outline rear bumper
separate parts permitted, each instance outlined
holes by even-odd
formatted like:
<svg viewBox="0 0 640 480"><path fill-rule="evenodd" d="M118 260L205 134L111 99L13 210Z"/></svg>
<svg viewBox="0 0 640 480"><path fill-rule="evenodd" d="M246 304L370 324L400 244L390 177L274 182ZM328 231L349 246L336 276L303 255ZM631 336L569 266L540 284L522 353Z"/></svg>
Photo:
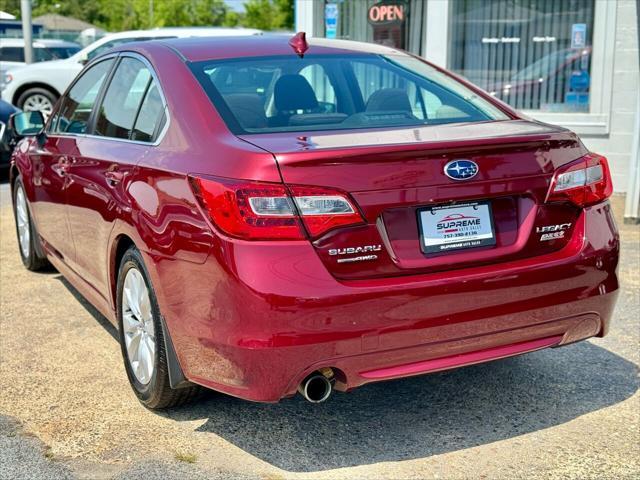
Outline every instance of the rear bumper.
<svg viewBox="0 0 640 480"><path fill-rule="evenodd" d="M421 374L501 358L551 346L561 345L607 332L617 296L618 236L608 202L585 210L581 218L582 229L565 249L552 255L508 263L426 275L341 283L328 274L311 245L301 242L265 246L246 242L230 243L214 252L203 265L155 259L153 271L158 298L185 374L193 382L249 400L274 401L294 394L300 381L313 371L327 366L336 369L336 389L348 390L369 382Z"/></svg>

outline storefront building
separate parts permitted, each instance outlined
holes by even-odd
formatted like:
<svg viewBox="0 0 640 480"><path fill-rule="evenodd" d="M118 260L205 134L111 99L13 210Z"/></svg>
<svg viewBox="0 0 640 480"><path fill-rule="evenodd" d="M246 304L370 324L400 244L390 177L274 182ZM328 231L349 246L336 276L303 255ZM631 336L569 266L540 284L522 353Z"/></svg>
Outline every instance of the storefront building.
<svg viewBox="0 0 640 480"><path fill-rule="evenodd" d="M636 0L296 0L296 30L305 31L311 36L373 42L404 49L457 73L533 118L567 127L578 133L589 149L609 157L616 191L624 192L627 187L639 82Z"/></svg>

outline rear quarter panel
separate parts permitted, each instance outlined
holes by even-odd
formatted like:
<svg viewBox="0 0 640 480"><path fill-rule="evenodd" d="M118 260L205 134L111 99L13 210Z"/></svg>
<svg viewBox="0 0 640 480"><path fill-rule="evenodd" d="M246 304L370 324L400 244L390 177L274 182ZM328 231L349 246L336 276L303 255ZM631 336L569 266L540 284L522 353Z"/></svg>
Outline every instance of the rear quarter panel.
<svg viewBox="0 0 640 480"><path fill-rule="evenodd" d="M189 175L203 175L277 182L281 181L275 161L271 154L232 135L227 129L204 92L183 61L167 47L151 42L137 46L136 50L147 58L155 69L167 102L169 124L164 136L157 146L150 146L140 161L125 191L130 208L122 213L113 230L109 244L112 294L112 303L115 309L115 285L117 277L116 257L119 241L128 236L142 252L161 306L171 332L180 319L171 312L180 312L180 304L187 296L178 295L185 288L197 288L198 279L191 276L183 277L180 272L193 270L182 265L203 264L213 249L219 251L223 249L220 239L196 200L189 183Z"/></svg>

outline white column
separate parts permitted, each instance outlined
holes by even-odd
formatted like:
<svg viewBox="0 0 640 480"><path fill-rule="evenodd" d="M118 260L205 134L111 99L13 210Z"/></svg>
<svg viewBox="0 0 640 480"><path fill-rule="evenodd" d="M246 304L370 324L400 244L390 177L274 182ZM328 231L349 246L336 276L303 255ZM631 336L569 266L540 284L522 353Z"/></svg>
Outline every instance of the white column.
<svg viewBox="0 0 640 480"><path fill-rule="evenodd" d="M425 52L425 59L441 67L447 68L448 59L450 12L451 0L427 0L426 13Z"/></svg>
<svg viewBox="0 0 640 480"><path fill-rule="evenodd" d="M24 44L24 53L25 63L29 64L33 62L32 30L31 4L31 0L21 0L21 9L22 25Z"/></svg>
<svg viewBox="0 0 640 480"><path fill-rule="evenodd" d="M636 115L634 133L631 156L629 166L629 177L626 195L624 218L625 223L640 223L640 90L637 96ZM638 59L640 64L640 0L636 0L637 31L636 34L638 39L639 55Z"/></svg>
<svg viewBox="0 0 640 480"><path fill-rule="evenodd" d="M295 16L294 21L296 32L304 31L310 37L314 35L314 22L313 13L314 9L313 0L295 0L294 7L294 12Z"/></svg>
<svg viewBox="0 0 640 480"><path fill-rule="evenodd" d="M624 218L625 223L640 223L640 93L639 91L637 102L635 128L634 138L629 166L629 176L626 195Z"/></svg>

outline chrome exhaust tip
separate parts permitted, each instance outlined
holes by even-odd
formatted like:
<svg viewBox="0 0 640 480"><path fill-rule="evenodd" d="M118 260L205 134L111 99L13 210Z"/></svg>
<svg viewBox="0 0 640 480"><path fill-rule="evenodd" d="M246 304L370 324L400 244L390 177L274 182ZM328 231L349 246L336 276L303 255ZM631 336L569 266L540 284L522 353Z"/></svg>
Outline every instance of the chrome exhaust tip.
<svg viewBox="0 0 640 480"><path fill-rule="evenodd" d="M321 403L327 400L331 395L333 387L330 378L328 378L320 372L314 372L301 382L298 388L298 392L308 401L312 403Z"/></svg>

